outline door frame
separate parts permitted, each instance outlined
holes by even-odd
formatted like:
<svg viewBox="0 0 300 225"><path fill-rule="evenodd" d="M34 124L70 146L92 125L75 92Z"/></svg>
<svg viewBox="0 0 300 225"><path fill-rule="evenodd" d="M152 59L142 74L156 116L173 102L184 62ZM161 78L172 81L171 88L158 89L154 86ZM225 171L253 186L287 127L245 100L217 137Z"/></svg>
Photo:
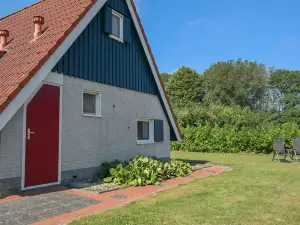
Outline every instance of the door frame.
<svg viewBox="0 0 300 225"><path fill-rule="evenodd" d="M62 140L62 114L63 88L63 84L60 79L56 81L54 80L48 80L50 81L46 81L42 82L34 92L27 100L24 104L23 109L23 135L22 156L22 171L21 186L21 190L24 191L33 189L46 187L61 184L61 162ZM44 84L60 87L60 93L59 114L59 151L58 172L58 182L53 183L45 184L29 187L25 187L25 172L26 166L25 168L26 147L26 139L27 135L26 130L27 123L26 125L27 115L27 106L38 92Z"/></svg>

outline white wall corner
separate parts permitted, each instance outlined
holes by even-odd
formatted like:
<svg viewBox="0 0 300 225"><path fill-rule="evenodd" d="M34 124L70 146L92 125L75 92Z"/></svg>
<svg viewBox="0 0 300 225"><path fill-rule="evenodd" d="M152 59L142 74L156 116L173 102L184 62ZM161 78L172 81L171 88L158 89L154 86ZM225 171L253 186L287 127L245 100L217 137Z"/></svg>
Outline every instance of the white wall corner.
<svg viewBox="0 0 300 225"><path fill-rule="evenodd" d="M50 72L47 76L44 81L47 83L51 84L60 85L58 86L63 86L63 80L64 82L63 76L64 78L63 74L59 74L54 72Z"/></svg>

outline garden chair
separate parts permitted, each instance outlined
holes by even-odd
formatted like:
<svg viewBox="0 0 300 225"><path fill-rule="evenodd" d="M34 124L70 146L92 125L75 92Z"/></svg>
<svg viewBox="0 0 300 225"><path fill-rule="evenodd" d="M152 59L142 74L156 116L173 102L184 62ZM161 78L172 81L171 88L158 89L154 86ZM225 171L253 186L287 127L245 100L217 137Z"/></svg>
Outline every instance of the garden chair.
<svg viewBox="0 0 300 225"><path fill-rule="evenodd" d="M294 137L292 141L293 147L294 148L288 150L290 151L292 155L292 160L295 155L295 157L297 162L299 162L298 157L297 159L297 155L300 155L300 137Z"/></svg>
<svg viewBox="0 0 300 225"><path fill-rule="evenodd" d="M285 149L284 145L285 141L284 138L273 138L274 153L273 156L272 161L274 161L276 155L277 157L277 159L280 163L281 161L280 156L284 156L284 161L286 158L286 156L290 156L291 160L292 159L291 155L289 151Z"/></svg>

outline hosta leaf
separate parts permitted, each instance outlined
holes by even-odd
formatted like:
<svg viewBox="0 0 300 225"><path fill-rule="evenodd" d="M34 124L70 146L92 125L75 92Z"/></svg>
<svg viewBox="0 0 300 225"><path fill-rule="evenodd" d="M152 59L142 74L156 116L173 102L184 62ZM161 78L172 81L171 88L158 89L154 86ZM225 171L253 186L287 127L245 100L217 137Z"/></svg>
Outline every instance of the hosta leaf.
<svg viewBox="0 0 300 225"><path fill-rule="evenodd" d="M110 174L113 176L117 174L117 170L115 168L111 168L110 170Z"/></svg>
<svg viewBox="0 0 300 225"><path fill-rule="evenodd" d="M113 179L112 177L108 177L103 179L105 181L103 182L110 183L114 180Z"/></svg>

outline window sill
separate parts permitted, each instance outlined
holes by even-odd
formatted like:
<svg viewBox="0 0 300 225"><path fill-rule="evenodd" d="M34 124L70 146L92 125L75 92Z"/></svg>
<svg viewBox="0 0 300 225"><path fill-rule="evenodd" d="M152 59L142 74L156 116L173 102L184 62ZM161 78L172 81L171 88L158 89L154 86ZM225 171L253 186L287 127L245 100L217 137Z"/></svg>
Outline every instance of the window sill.
<svg viewBox="0 0 300 225"><path fill-rule="evenodd" d="M102 118L102 116L100 115L84 114L82 114L84 118L85 117L98 118Z"/></svg>
<svg viewBox="0 0 300 225"><path fill-rule="evenodd" d="M153 144L156 143L152 140L137 140L137 144L140 145L149 144Z"/></svg>
<svg viewBox="0 0 300 225"><path fill-rule="evenodd" d="M122 39L117 37L113 35L109 35L109 37L119 42L124 44L124 41Z"/></svg>

